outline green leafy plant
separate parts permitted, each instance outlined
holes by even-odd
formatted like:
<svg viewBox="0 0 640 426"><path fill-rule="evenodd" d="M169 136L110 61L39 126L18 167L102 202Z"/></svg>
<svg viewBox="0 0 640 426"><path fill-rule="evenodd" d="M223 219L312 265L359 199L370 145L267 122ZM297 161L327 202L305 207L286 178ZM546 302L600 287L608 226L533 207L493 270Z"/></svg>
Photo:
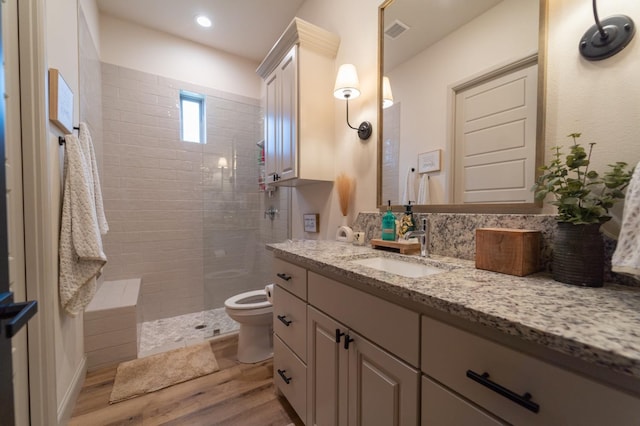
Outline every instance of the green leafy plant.
<svg viewBox="0 0 640 426"><path fill-rule="evenodd" d="M610 169L602 175L593 170L589 170L591 154L595 143L590 143L588 152L576 142L581 133L573 133L567 136L573 138L570 154L564 158L560 147L554 147L554 155L550 164L541 167L542 174L538 177L533 188L536 200L544 200L548 194L552 194L556 200L550 203L558 207L557 221L576 224L583 224L602 223L610 220L609 209L617 202L624 199L624 190L628 185L634 170L628 170L626 162L618 162L608 165Z"/></svg>

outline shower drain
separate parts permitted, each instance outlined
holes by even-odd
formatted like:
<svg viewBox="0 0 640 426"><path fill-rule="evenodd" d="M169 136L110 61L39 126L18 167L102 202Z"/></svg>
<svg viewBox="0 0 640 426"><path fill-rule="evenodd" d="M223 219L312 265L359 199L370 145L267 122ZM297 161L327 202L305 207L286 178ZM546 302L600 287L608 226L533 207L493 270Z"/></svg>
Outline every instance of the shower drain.
<svg viewBox="0 0 640 426"><path fill-rule="evenodd" d="M195 329L199 330L202 329L206 328L206 325L205 324L202 324L195 326Z"/></svg>

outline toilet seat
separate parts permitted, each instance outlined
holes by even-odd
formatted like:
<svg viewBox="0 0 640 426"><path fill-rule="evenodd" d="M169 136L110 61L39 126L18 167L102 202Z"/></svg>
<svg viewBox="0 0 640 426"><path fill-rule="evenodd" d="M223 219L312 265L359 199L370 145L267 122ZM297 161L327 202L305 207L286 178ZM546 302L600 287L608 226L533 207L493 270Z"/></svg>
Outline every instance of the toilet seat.
<svg viewBox="0 0 640 426"><path fill-rule="evenodd" d="M260 290L254 290L238 294L227 299L224 304L226 308L238 310L247 310L271 307L271 303L267 299L266 291L262 289Z"/></svg>

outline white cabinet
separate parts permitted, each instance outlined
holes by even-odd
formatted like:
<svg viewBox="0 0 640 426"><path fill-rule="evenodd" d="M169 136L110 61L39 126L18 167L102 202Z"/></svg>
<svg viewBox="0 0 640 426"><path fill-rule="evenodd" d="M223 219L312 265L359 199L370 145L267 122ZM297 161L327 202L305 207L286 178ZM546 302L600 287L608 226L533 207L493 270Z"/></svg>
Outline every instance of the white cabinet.
<svg viewBox="0 0 640 426"><path fill-rule="evenodd" d="M419 372L405 361L379 346L389 344L390 335L400 335L408 342L419 342L419 317L410 311L317 274L308 272L308 321L307 378L308 390L307 423L315 425L417 425L419 416ZM407 350L412 354L412 345L398 345L399 350ZM379 323L374 317L383 319L384 325L378 328ZM416 345L415 357L419 350Z"/></svg>
<svg viewBox="0 0 640 426"><path fill-rule="evenodd" d="M335 73L335 57L339 43L339 37L298 18L294 19L257 70L265 83L265 167L267 183L285 186L295 186L320 181L332 181L334 176L333 111L334 103L332 92Z"/></svg>
<svg viewBox="0 0 640 426"><path fill-rule="evenodd" d="M422 320L422 335L421 368L425 374L478 406L511 424L526 425L637 425L640 418L640 402L638 398L582 376L429 317L424 316Z"/></svg>
<svg viewBox="0 0 640 426"><path fill-rule="evenodd" d="M307 342L306 338L307 330L307 305L306 301L307 273L305 269L274 258L273 271L273 278L275 282L273 301L274 313L274 383L277 389L285 396L300 418L304 420L307 415L307 371L306 360Z"/></svg>

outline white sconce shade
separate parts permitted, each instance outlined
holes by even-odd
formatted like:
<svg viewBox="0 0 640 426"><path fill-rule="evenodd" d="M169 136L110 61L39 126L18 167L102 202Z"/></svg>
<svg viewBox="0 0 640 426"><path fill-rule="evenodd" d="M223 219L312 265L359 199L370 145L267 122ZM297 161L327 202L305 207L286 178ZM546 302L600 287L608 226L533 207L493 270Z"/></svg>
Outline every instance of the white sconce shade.
<svg viewBox="0 0 640 426"><path fill-rule="evenodd" d="M339 99L356 99L360 94L359 85L359 81L356 68L353 64L343 64L339 68L335 84L334 92L334 96Z"/></svg>
<svg viewBox="0 0 640 426"><path fill-rule="evenodd" d="M227 168L228 166L227 159L224 157L220 157L220 158L218 161L218 168Z"/></svg>
<svg viewBox="0 0 640 426"><path fill-rule="evenodd" d="M389 78L387 76L383 76L382 84L383 100L383 105L382 103L383 108L387 108L393 105L394 101Z"/></svg>

